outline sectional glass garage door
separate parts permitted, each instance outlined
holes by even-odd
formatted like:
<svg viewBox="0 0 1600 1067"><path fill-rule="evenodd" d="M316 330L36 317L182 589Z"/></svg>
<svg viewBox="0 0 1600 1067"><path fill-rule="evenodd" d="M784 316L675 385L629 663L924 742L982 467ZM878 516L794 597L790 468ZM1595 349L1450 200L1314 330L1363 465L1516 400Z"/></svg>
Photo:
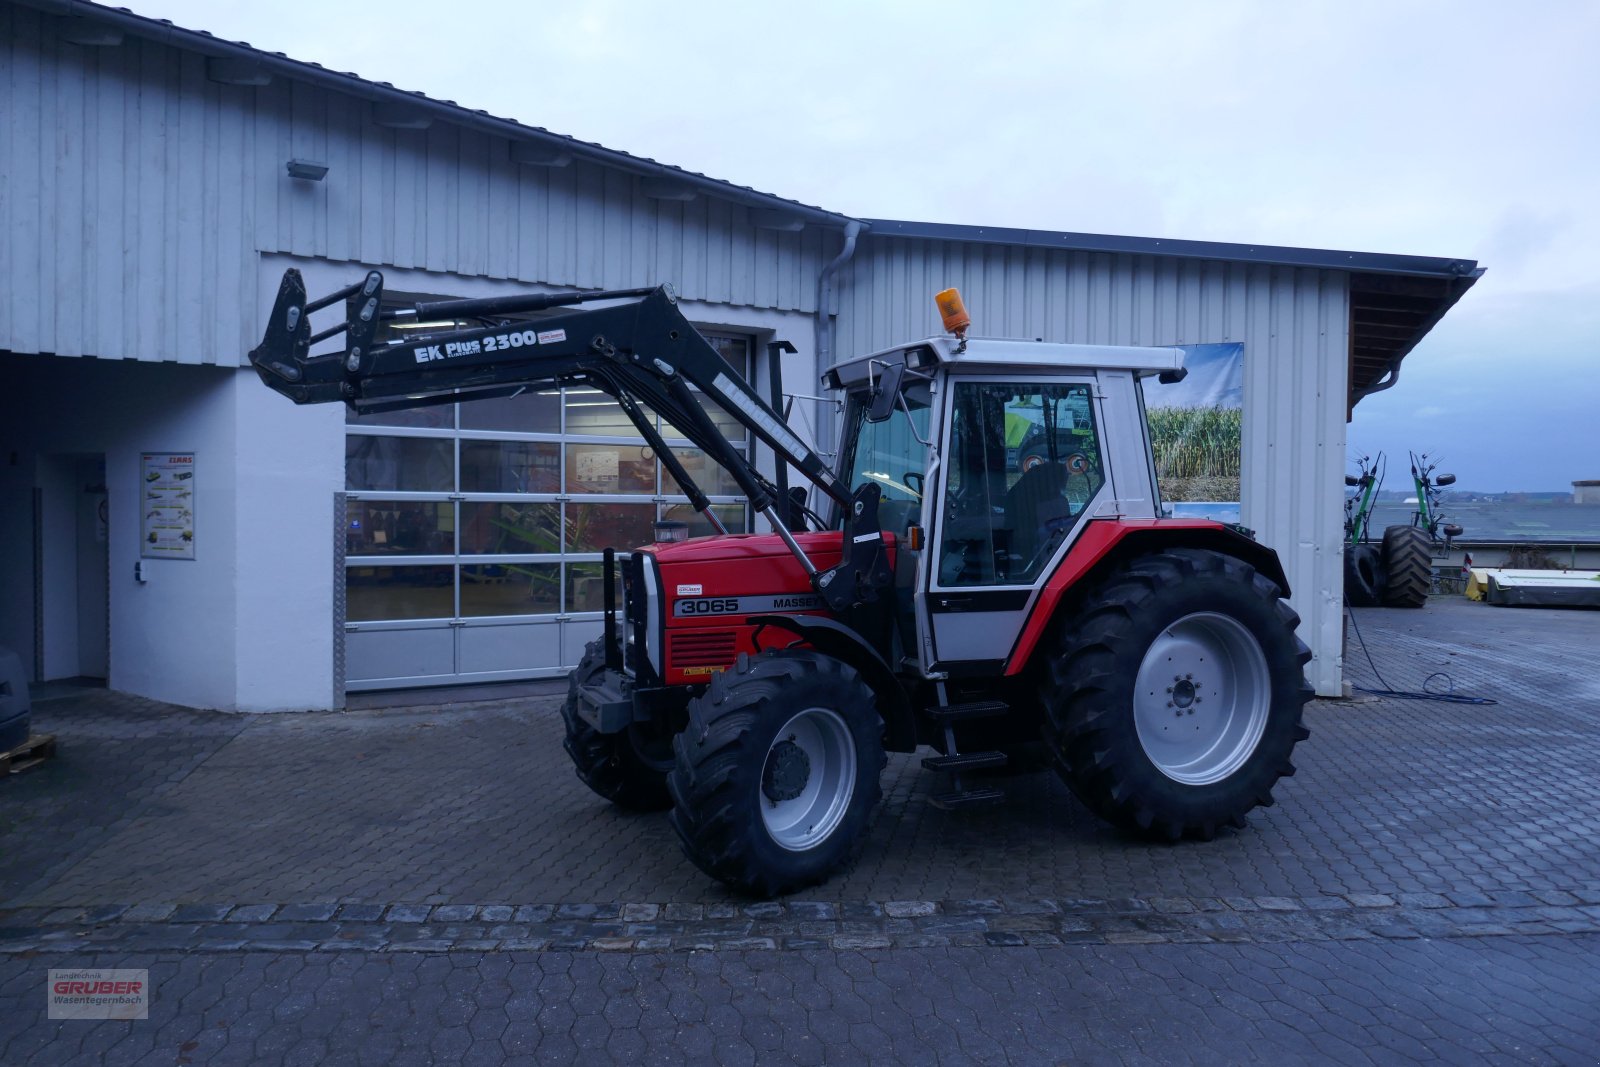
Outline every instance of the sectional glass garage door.
<svg viewBox="0 0 1600 1067"><path fill-rule="evenodd" d="M623 549L650 541L657 518L685 520L694 535L711 532L614 401L597 390L577 386L555 393L484 400L375 415L347 416L344 599L346 688L354 690L531 678L565 673L600 630L603 605L601 553L608 546ZM673 448L730 531L747 529L747 508L732 479L698 450ZM748 375L751 343L741 336L706 335L732 365ZM743 429L709 403L706 408L734 440ZM661 432L672 442L680 436L665 424Z"/></svg>

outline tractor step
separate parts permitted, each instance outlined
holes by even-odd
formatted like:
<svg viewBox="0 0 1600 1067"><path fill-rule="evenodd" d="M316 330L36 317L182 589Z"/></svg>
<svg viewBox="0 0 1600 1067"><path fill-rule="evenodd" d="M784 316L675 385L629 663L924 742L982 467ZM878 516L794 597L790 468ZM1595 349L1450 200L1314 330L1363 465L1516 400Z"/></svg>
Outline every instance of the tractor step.
<svg viewBox="0 0 1600 1067"><path fill-rule="evenodd" d="M924 757L921 762L924 768L934 771L946 771L958 773L979 769L1001 767L1007 763L1007 757L1005 753L997 751L981 751Z"/></svg>
<svg viewBox="0 0 1600 1067"><path fill-rule="evenodd" d="M987 788L979 789L963 790L934 795L929 798L929 803L942 810L950 811L999 803L1005 799L1005 793L998 789Z"/></svg>
<svg viewBox="0 0 1600 1067"><path fill-rule="evenodd" d="M934 721L942 724L965 720L999 716L1011 711L1009 705L1002 701L979 701L975 702L931 707L926 709L927 716Z"/></svg>

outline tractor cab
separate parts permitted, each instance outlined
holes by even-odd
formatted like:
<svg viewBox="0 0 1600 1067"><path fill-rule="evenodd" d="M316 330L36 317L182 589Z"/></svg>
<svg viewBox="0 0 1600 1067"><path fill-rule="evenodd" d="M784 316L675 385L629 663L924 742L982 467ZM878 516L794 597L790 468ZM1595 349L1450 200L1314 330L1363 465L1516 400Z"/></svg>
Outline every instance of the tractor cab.
<svg viewBox="0 0 1600 1067"><path fill-rule="evenodd" d="M1141 377L1181 375L1182 353L1176 350L938 337L852 359L829 370L825 382L848 397L838 472L853 492L871 484L881 492L877 513L884 532L921 551L896 569L901 608L915 623L915 654L925 675L955 664L994 666L1009 659L1040 589L1089 522L1097 518L1154 519L1159 511L1139 383ZM843 524L843 509L835 510L835 526Z"/></svg>

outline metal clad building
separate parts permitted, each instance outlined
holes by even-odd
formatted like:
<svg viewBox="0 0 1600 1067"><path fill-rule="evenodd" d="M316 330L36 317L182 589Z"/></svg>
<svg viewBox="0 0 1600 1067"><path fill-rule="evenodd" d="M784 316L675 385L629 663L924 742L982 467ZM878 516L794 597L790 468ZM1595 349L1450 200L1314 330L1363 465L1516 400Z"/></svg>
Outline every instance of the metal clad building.
<svg viewBox="0 0 1600 1067"><path fill-rule="evenodd" d="M1243 520L1283 555L1316 659L1310 671L1320 693L1339 691L1339 484L1348 407L1366 392L1393 384L1401 360L1477 276L1471 262L855 219L417 94L79 0L0 0L0 375L0 643L17 648L38 678L100 675L113 687L183 704L253 710L336 706L348 689L556 675L598 628L591 569L603 539L635 536L647 518L674 513L682 498L602 399L577 392L513 408L446 407L438 418L349 419L333 407L295 408L262 387L245 363L285 267L301 268L313 292L327 292L378 266L397 295L476 296L533 288L676 286L689 316L763 389L777 357L788 389L805 394L832 359L937 332L931 293L959 285L983 334L1149 345L1240 341L1246 348ZM151 463L170 453L193 458L192 558L151 558L145 535ZM801 402L797 430L831 449L831 409ZM746 523L738 498L723 491L720 506ZM794 343L795 355L768 357L770 340Z"/></svg>

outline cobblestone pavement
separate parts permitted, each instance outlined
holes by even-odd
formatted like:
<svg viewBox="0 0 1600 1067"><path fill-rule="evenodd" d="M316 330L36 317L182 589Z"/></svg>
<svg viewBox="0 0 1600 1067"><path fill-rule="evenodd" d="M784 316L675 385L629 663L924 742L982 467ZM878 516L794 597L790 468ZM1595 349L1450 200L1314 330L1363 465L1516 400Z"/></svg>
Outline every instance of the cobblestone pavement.
<svg viewBox="0 0 1600 1067"><path fill-rule="evenodd" d="M1312 704L1298 772L1246 829L1209 843L1154 847L1125 839L1088 816L1050 773L1005 780L1009 803L975 814L943 814L925 801L941 784L908 756L891 760L883 804L855 863L827 884L783 902L754 903L729 896L685 861L663 818L621 815L587 792L565 762L555 699L398 711L246 717L186 711L111 693L82 694L40 703L37 724L61 736L59 758L0 786L0 1063L289 1059L572 1058L809 1062L881 1059L905 1062L1297 1062L1600 1062L1600 682L1592 670L1600 613L1499 609L1440 599L1421 612L1362 610L1356 618L1386 684L1491 696L1493 706L1372 698ZM151 966L154 999L148 1023L94 1024L43 1020L45 967ZM1349 669L1359 686L1383 687L1357 650Z"/></svg>
<svg viewBox="0 0 1600 1067"><path fill-rule="evenodd" d="M811 1064L1298 1063L1593 1063L1599 1049L1593 1025L1600 1002L1594 978L1600 938L1458 942L1152 946L618 955L558 953L435 954L285 953L87 956L74 965L150 967L155 995L149 1019L141 1022L44 1021L42 970L30 961L0 959L0 1002L8 1005L0 1063L379 1063L398 1066L438 1062Z"/></svg>

